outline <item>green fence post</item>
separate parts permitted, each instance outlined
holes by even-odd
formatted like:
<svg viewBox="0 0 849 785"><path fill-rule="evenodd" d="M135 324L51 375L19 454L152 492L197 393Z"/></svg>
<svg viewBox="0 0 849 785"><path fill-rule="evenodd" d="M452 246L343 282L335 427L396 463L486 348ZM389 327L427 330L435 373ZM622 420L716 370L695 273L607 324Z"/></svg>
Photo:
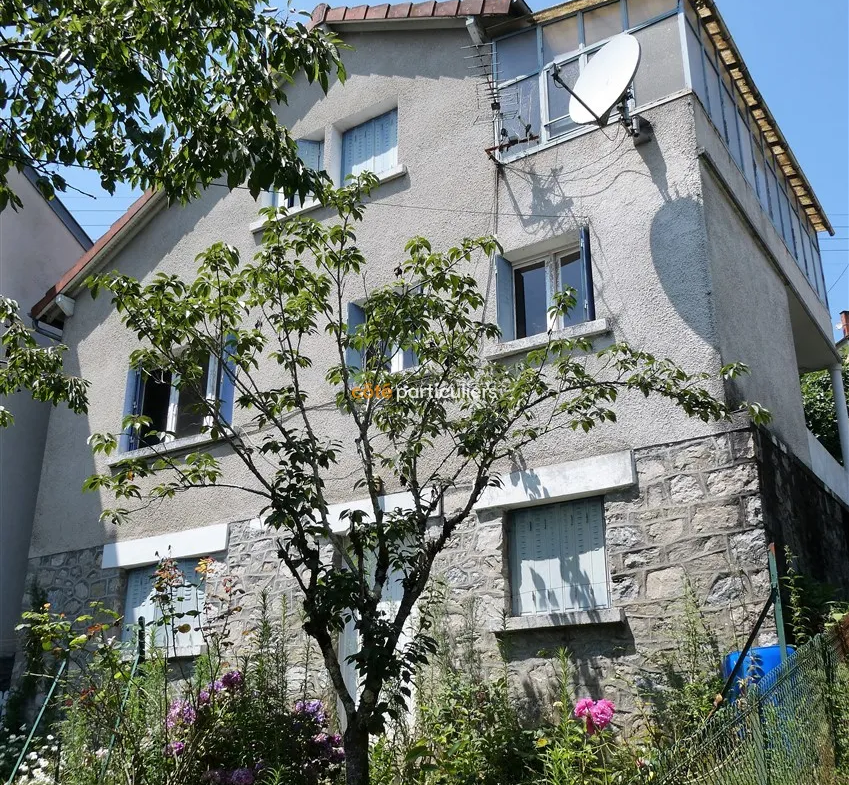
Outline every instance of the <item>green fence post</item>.
<svg viewBox="0 0 849 785"><path fill-rule="evenodd" d="M774 604L774 614L781 659L782 664L787 661L787 646L783 615L783 608L780 589L780 584L775 553L775 543L770 543L768 550L768 559L771 590L773 594Z"/></svg>
<svg viewBox="0 0 849 785"><path fill-rule="evenodd" d="M30 732L23 748L14 766L6 785L11 785L15 778L38 728L41 721L52 698L56 688L68 662L67 656L62 661Z"/></svg>

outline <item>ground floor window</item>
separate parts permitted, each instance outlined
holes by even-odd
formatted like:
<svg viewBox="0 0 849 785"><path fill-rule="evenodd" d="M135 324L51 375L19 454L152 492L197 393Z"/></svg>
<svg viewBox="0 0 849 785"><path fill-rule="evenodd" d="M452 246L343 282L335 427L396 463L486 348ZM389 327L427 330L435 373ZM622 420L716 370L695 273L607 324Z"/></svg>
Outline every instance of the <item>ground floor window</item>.
<svg viewBox="0 0 849 785"><path fill-rule="evenodd" d="M205 576L197 571L200 556L138 567L128 571L123 633L124 642L135 642L140 618L144 618L147 642L153 637L155 645L167 651L170 656L195 656L201 653L204 641L201 628L205 621Z"/></svg>
<svg viewBox="0 0 849 785"><path fill-rule="evenodd" d="M513 615L523 615L577 611L609 607L608 577L604 537L604 506L602 497L589 498L516 510L510 517L510 583Z"/></svg>

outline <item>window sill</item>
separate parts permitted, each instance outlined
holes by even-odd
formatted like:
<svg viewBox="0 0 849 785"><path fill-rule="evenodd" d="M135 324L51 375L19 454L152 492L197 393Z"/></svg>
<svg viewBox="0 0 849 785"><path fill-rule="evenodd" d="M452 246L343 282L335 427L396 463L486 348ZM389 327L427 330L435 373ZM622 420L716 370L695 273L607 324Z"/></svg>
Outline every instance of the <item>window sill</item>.
<svg viewBox="0 0 849 785"><path fill-rule="evenodd" d="M542 333L524 338L491 345L485 351L484 356L487 360L496 361L534 350L545 346L549 339L549 333ZM611 332L610 324L607 318L596 319L551 332L551 339L556 340L582 338L590 338Z"/></svg>
<svg viewBox="0 0 849 785"><path fill-rule="evenodd" d="M600 608L595 610L508 617L502 627L490 626L490 631L497 635L518 632L523 632L595 625L622 624L626 620L624 608Z"/></svg>
<svg viewBox="0 0 849 785"><path fill-rule="evenodd" d="M178 438L155 447L145 447L109 456L106 462L110 468L125 460L143 458L154 458L164 455L171 455L186 451L201 446L206 446L223 440L213 438L210 434L200 434L192 436Z"/></svg>
<svg viewBox="0 0 849 785"><path fill-rule="evenodd" d="M379 185L402 177L407 174L407 167L402 164L396 166L377 175ZM322 202L314 201L290 210L289 210L282 219L283 220L314 212L323 207ZM255 234L262 231L267 223L266 219L262 218L251 224L249 228L251 232Z"/></svg>

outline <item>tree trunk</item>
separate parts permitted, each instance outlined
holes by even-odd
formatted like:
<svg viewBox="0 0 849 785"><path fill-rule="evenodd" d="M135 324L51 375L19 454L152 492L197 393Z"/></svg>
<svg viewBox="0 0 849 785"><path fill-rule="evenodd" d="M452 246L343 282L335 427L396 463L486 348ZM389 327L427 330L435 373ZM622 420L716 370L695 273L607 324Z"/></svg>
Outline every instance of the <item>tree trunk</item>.
<svg viewBox="0 0 849 785"><path fill-rule="evenodd" d="M345 755L346 785L369 785L370 778L369 761L369 733L360 723L349 717L347 728L343 737L343 743Z"/></svg>

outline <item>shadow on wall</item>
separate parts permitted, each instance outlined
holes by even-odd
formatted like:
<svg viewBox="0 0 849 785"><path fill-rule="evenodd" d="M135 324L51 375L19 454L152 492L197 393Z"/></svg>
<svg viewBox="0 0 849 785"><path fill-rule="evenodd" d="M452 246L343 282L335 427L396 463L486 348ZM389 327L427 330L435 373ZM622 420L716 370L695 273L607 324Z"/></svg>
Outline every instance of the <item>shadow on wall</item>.
<svg viewBox="0 0 849 785"><path fill-rule="evenodd" d="M524 631L519 635L508 637L503 647L521 713L528 721L537 722L551 712L552 703L559 698L558 686L561 675L558 671L557 650L564 649L568 652L570 664L568 690L574 700L589 696L595 700L613 695L618 699L617 661L635 656L636 650L634 637L628 625L589 625L591 626L534 631Z"/></svg>

